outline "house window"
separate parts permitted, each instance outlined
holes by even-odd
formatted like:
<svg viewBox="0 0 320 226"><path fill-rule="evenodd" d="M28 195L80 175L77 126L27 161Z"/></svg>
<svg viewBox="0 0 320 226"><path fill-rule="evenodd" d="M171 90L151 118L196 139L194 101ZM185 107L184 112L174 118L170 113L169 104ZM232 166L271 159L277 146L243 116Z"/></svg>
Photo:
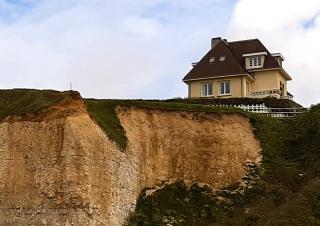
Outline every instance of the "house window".
<svg viewBox="0 0 320 226"><path fill-rule="evenodd" d="M230 81L222 81L224 82L220 82L219 85L219 95L230 95L231 93L230 85Z"/></svg>
<svg viewBox="0 0 320 226"><path fill-rule="evenodd" d="M213 95L212 88L212 83L204 83L202 84L201 85L201 96L211 96Z"/></svg>
<svg viewBox="0 0 320 226"><path fill-rule="evenodd" d="M219 59L219 61L222 61L220 62L225 61L225 56L221 56Z"/></svg>
<svg viewBox="0 0 320 226"><path fill-rule="evenodd" d="M262 67L262 56L256 56L254 57L250 57L249 60L249 68L257 68Z"/></svg>
<svg viewBox="0 0 320 226"><path fill-rule="evenodd" d="M215 61L215 57L210 57L209 62L210 63L214 63Z"/></svg>

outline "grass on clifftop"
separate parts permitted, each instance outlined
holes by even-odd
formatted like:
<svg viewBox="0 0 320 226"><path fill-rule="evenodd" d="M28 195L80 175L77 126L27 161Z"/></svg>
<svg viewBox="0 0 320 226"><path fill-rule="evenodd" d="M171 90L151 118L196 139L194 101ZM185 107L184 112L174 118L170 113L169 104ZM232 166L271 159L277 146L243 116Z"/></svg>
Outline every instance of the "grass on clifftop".
<svg viewBox="0 0 320 226"><path fill-rule="evenodd" d="M57 104L61 102L65 98L69 95L68 92L62 92L51 90L45 90L23 89L13 89L9 90L0 90L0 122L4 120L7 116L21 116L25 114L37 112L41 110Z"/></svg>
<svg viewBox="0 0 320 226"><path fill-rule="evenodd" d="M163 100L167 102L172 102L190 104L214 105L249 105L260 104L264 103L267 107L274 108L292 108L296 107L297 108L302 107L301 105L292 100L288 99L279 99L274 97L258 98L215 98L209 97L211 98L206 98L200 97L202 98L178 98L166 100Z"/></svg>
<svg viewBox="0 0 320 226"><path fill-rule="evenodd" d="M141 194L137 202L136 210L128 220L127 226L164 226L168 225L177 226L297 226L320 226L320 105L312 107L312 110L296 120L284 121L258 115L252 115L251 120L256 138L260 141L263 151L263 159L262 166L256 169L253 174L246 177L247 182L257 176L261 178L245 190L243 194L223 191L216 193L200 187L195 184L191 187L186 186L183 182L179 182L165 186L151 195L146 197L146 188ZM226 189L233 191L236 187Z"/></svg>
<svg viewBox="0 0 320 226"><path fill-rule="evenodd" d="M85 101L89 112L94 119L105 132L120 148L124 150L127 145L127 138L124 130L117 115L116 110L116 106L121 106L134 107L148 109L153 109L171 111L179 111L177 110L193 112L213 113L239 113L247 115L247 113L238 108L228 107L220 107L204 105L196 104L190 104L170 102L159 101L137 100L106 100L86 99Z"/></svg>

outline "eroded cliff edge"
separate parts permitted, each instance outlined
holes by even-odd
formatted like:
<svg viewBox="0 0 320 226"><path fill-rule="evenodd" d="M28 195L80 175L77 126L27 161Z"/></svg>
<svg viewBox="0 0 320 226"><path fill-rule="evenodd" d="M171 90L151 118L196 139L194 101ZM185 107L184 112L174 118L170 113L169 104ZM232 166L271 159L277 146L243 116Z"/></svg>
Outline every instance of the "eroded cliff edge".
<svg viewBox="0 0 320 226"><path fill-rule="evenodd" d="M253 134L249 119L241 114L203 113L180 111L170 111L119 106L116 111L128 139L128 148L122 152L115 142L111 140L89 115L82 100L75 101L66 102L37 114L20 117L10 117L0 124L0 225L104 225L117 226L123 225L128 214L133 210L137 198L142 188L155 186L164 181L180 179L205 183L215 188L222 188L241 180L245 173L245 162L260 162L260 147Z"/></svg>

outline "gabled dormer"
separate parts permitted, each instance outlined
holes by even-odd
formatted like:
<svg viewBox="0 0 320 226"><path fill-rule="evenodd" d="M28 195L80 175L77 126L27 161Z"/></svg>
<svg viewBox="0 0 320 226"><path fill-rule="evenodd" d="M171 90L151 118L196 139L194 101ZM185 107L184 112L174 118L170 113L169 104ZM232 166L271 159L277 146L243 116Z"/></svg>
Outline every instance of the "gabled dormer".
<svg viewBox="0 0 320 226"><path fill-rule="evenodd" d="M284 58L282 54L280 53L275 53L271 54L278 63L280 67L282 67L282 63L284 60Z"/></svg>
<svg viewBox="0 0 320 226"><path fill-rule="evenodd" d="M249 53L241 55L245 58L245 64L246 70L258 69L263 68L265 60L265 56L267 55L267 52L258 52L254 53Z"/></svg>

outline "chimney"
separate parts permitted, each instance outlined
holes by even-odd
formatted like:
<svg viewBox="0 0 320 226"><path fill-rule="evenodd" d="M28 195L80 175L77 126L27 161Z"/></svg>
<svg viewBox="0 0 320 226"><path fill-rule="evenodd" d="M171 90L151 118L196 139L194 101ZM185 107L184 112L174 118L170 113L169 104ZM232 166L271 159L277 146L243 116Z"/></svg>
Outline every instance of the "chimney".
<svg viewBox="0 0 320 226"><path fill-rule="evenodd" d="M215 37L217 38L212 38L211 41L211 49L213 49L219 42L220 40L221 42L221 37Z"/></svg>

